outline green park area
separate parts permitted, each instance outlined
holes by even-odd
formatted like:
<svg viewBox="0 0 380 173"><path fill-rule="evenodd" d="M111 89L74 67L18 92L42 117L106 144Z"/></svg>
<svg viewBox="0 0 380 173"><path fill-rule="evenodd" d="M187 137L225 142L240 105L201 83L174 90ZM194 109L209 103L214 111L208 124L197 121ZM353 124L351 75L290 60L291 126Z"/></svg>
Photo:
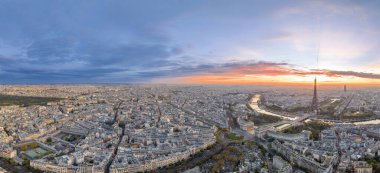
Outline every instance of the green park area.
<svg viewBox="0 0 380 173"><path fill-rule="evenodd" d="M337 107L341 104L343 100L339 99L329 99L327 100L326 100L320 103L320 113L323 115L333 115L335 112Z"/></svg>
<svg viewBox="0 0 380 173"><path fill-rule="evenodd" d="M227 163L232 164L230 163L235 164L240 160L242 160L243 153L241 149L237 147L229 146L228 146L220 153L213 156L212 158L215 162L212 168L211 172L220 172L220 171Z"/></svg>
<svg viewBox="0 0 380 173"><path fill-rule="evenodd" d="M33 143L30 143L20 146L20 149L23 151L25 151L39 147L39 144L35 142L31 142Z"/></svg>
<svg viewBox="0 0 380 173"><path fill-rule="evenodd" d="M225 136L227 138L234 141L241 140L244 138L242 136L238 136L234 133L226 133Z"/></svg>
<svg viewBox="0 0 380 173"><path fill-rule="evenodd" d="M278 122L282 120L280 117L273 116L269 115L259 115L257 116L251 116L250 115L249 120L254 122L255 126L259 126L269 124Z"/></svg>
<svg viewBox="0 0 380 173"><path fill-rule="evenodd" d="M25 151L25 155L28 156L29 159L37 159L41 158L46 155L51 154L52 152L48 150L46 150L40 147L38 143L34 142L30 143L20 146L20 150ZM26 158L24 157L23 159L25 160Z"/></svg>
<svg viewBox="0 0 380 173"><path fill-rule="evenodd" d="M365 161L370 165L371 165L373 169L372 171L378 173L376 172L380 172L380 156L377 156L373 158L363 158L359 160Z"/></svg>
<svg viewBox="0 0 380 173"><path fill-rule="evenodd" d="M62 98L44 97L39 97L25 96L7 95L1 95L0 93L0 106L6 106L17 105L22 106L41 105L47 105L48 102L52 102L61 100Z"/></svg>
<svg viewBox="0 0 380 173"><path fill-rule="evenodd" d="M343 113L340 118L342 119L340 120L363 120L376 116L373 112L368 112L354 111L350 112L352 111L347 111Z"/></svg>
<svg viewBox="0 0 380 173"><path fill-rule="evenodd" d="M45 150L39 147L37 148L36 148L26 151L25 155L26 154L29 157L35 159L37 159L42 158L42 157L51 153L51 151Z"/></svg>
<svg viewBox="0 0 380 173"><path fill-rule="evenodd" d="M304 123L303 125L295 126L289 128L283 131L284 133L288 133L293 134L302 132L303 130L307 130L312 132L311 137L312 140L319 140L319 135L321 131L330 127L331 127L331 125L321 122L312 121L310 122Z"/></svg>
<svg viewBox="0 0 380 173"><path fill-rule="evenodd" d="M281 106L273 105L266 105L265 108L270 111L281 112L288 112L292 113L299 112L305 112L309 110L309 108L308 107L298 106L300 107L284 108L279 107Z"/></svg>

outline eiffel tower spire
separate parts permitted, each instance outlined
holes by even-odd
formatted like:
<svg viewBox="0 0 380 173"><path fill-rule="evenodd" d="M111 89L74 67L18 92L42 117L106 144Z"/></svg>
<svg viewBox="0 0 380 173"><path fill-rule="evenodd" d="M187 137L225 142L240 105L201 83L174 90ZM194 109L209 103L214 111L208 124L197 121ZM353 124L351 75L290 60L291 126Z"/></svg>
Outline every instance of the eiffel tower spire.
<svg viewBox="0 0 380 173"><path fill-rule="evenodd" d="M317 91L317 80L315 76L314 83L314 92L312 101L311 106L311 111L314 111L317 115L319 112L318 102Z"/></svg>

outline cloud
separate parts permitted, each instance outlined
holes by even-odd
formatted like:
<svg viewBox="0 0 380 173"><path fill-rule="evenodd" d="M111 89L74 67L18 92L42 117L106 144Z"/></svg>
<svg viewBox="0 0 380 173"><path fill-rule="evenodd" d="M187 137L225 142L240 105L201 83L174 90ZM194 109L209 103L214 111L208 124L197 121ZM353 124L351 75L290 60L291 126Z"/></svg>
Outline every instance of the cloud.
<svg viewBox="0 0 380 173"><path fill-rule="evenodd" d="M118 43L108 44L105 42L94 42L72 38L58 37L37 40L26 46L19 49L19 56L13 55L6 56L0 54L0 69L2 70L0 83L60 83L65 82L69 83L102 82L133 82L146 81L156 76L169 75L164 72L160 74L162 69L177 65L174 61L170 60L171 57L180 56L183 52L183 48L176 46L171 46L165 43ZM143 72L150 68L153 72ZM114 76L108 79L107 76ZM114 75L119 73L119 77Z"/></svg>
<svg viewBox="0 0 380 173"><path fill-rule="evenodd" d="M318 75L324 75L330 77L345 77L349 76L354 77L372 79L380 79L380 74L362 72L350 71L342 71L323 69L324 70L314 69L309 70L292 68L292 65L285 63L279 63L261 62L248 65L229 69L230 72L234 73L250 75L276 76L293 75L297 76Z"/></svg>
<svg viewBox="0 0 380 173"><path fill-rule="evenodd" d="M0 62L6 61L10 59L5 56L0 54Z"/></svg>
<svg viewBox="0 0 380 173"><path fill-rule="evenodd" d="M39 40L32 43L27 49L27 56L29 61L31 61L41 63L49 63L67 61L71 60L73 57L72 58L74 44L73 41L71 41L67 39L60 39L57 38L53 39Z"/></svg>
<svg viewBox="0 0 380 173"><path fill-rule="evenodd" d="M325 18L327 32L323 32L321 39L320 67L327 69L336 69L323 64L341 65L340 69L352 65L352 61L369 62L373 59L378 59L377 51L379 46L377 30L379 23L374 20L373 27L367 27L369 32L363 32L361 22L349 15L351 6L332 2L334 6L328 6L328 1L313 7L314 2L280 2L276 3L260 2L232 3L228 0L217 3L200 1L179 2L172 0L163 2L135 1L115 1L111 3L70 1L54 1L42 0L30 2L0 1L0 70L0 82L7 83L74 82L143 82L158 78L208 74L220 75L219 79L231 80L245 75L273 77L290 75L303 76L318 74L328 76L350 76L375 78L376 73L334 71L330 70L320 71L298 67L305 66L312 68L315 64L316 49L317 35L314 31L317 24L314 15L320 8L325 15L331 9L334 13ZM364 16L367 20L378 19L373 13L377 14L376 5L358 4L357 12L372 11ZM285 59L287 63L277 63Z"/></svg>
<svg viewBox="0 0 380 173"><path fill-rule="evenodd" d="M287 32L277 32L275 33L274 32L264 35L262 39L265 41L275 41L284 40L291 39L293 35L293 33Z"/></svg>
<svg viewBox="0 0 380 173"><path fill-rule="evenodd" d="M91 64L98 65L108 65L115 64L131 66L144 65L150 64L155 66L152 62L160 61L164 61L171 56L176 55L180 53L180 48L176 47L172 47L161 44L142 44L136 43L138 44L116 45L96 45L98 44L92 45L87 45L83 50L83 54L88 56L87 60L91 62Z"/></svg>
<svg viewBox="0 0 380 173"><path fill-rule="evenodd" d="M138 80L142 81L153 77L143 73L147 69L161 69L168 68L177 64L172 59L184 53L184 48L171 42L171 36L160 25L190 7L192 3L178 5L175 1L165 3L145 2L140 1L136 2L116 1L112 3L106 3L96 2L88 3L72 1L62 2L42 1L30 3L26 2L22 3L4 1L0 2L0 22L2 26L0 30L0 55L1 83L31 83L63 81L68 83L73 82L134 82ZM105 77L115 74L121 74L111 79ZM24 6L23 10L18 10L20 6ZM176 8L171 7L177 4Z"/></svg>
<svg viewBox="0 0 380 173"><path fill-rule="evenodd" d="M349 76L362 78L373 79L380 79L380 74L370 73L362 72L348 71L344 71L326 70L317 70L310 73L315 74L325 75L331 77L340 77Z"/></svg>
<svg viewBox="0 0 380 173"><path fill-rule="evenodd" d="M254 62L240 62L221 64L210 64L192 67L193 68L184 68L184 73L173 76L171 79L165 78L165 80L178 82L212 83L226 84L239 83L260 83L264 81L269 82L277 81L279 83L283 83L300 82L295 78L300 77L311 77L316 75L320 76L324 76L337 79L338 78L345 80L348 77L352 77L370 80L376 80L380 79L380 74L351 71L341 71L325 69L313 69L301 68L291 64L285 63L270 62L262 61Z"/></svg>

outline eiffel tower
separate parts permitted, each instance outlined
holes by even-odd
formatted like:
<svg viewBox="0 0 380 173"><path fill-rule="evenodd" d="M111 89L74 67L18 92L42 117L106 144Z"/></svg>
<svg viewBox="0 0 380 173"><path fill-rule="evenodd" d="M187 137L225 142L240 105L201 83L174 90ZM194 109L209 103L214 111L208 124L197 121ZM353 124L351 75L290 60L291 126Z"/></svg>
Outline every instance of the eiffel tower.
<svg viewBox="0 0 380 173"><path fill-rule="evenodd" d="M316 112L314 113L319 114L318 100L317 93L317 80L315 76L314 83L314 93L311 105L311 107L310 107L312 112Z"/></svg>

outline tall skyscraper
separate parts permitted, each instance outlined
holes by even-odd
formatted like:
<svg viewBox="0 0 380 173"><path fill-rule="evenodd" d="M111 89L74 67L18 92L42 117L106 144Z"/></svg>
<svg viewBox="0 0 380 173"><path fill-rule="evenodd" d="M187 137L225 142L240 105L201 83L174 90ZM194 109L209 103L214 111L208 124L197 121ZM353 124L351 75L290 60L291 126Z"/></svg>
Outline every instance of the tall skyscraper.
<svg viewBox="0 0 380 173"><path fill-rule="evenodd" d="M314 111L317 115L319 112L318 104L317 89L317 80L315 76L314 85L314 92L312 101L311 106L311 111Z"/></svg>
<svg viewBox="0 0 380 173"><path fill-rule="evenodd" d="M347 87L348 86L344 85L344 92L347 92Z"/></svg>

